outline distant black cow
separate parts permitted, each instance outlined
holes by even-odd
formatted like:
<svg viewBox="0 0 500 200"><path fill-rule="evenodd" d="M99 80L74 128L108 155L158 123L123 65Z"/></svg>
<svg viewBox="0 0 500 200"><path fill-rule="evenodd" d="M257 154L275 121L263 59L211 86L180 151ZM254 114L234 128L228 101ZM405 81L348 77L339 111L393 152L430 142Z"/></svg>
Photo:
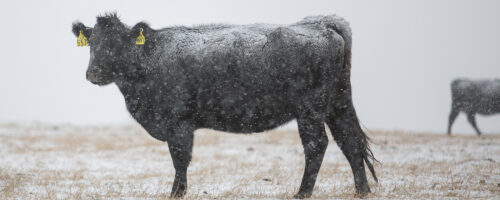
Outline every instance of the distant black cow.
<svg viewBox="0 0 500 200"><path fill-rule="evenodd" d="M187 186L186 173L191 157L194 130L201 128L209 128L224 131L242 133L259 132L272 129L296 118L305 154L305 168L300 188L295 197L302 198L311 196L328 142L324 124L328 125L335 140L351 165L357 193L363 195L370 192L365 171L365 162L376 181L375 173L371 161L373 157L367 137L360 127L351 98L350 72L351 64L351 31L347 22L342 18L335 16L308 17L297 23L285 26L263 24L241 25L206 25L191 27L178 26L155 30L142 21L131 28L123 24L114 13L97 17L97 23L92 29L80 23L73 23L73 32L78 35L82 32L88 39L90 47L90 59L87 72L87 80L98 85L116 84L124 96L127 108L133 117L154 138L167 142L176 172L171 195L175 197L184 196ZM136 38L142 33L145 38L145 45L136 45Z"/></svg>
<svg viewBox="0 0 500 200"><path fill-rule="evenodd" d="M461 111L466 113L468 121L480 136L481 132L477 126L475 118L475 114L487 115L491 115L496 113L500 113L500 79L490 80L479 80L457 79L451 82L452 106L449 118L448 129L447 133L451 135L451 128L454 121Z"/></svg>

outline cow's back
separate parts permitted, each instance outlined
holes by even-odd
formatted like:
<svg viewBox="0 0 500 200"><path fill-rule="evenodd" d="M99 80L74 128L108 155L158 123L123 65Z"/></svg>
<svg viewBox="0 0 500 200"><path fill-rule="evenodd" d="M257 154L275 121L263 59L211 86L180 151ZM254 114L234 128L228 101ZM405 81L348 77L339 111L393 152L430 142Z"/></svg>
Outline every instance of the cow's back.
<svg viewBox="0 0 500 200"><path fill-rule="evenodd" d="M298 45L303 44L314 45L320 48L329 44L325 40L326 32L326 28L322 26L322 30L308 24L295 24L286 26L269 24L252 24L250 25L208 25L192 27L178 27L168 28L160 32L162 43L158 44L166 48L158 52L169 58L183 56L188 56L198 62L199 65L192 67L207 67L202 65L206 59L212 59L219 54L242 53L243 55L250 56L257 54L262 54L266 46L272 45L271 43L282 38L287 39L290 44ZM242 52L231 52L237 50ZM334 33L330 33L332 37Z"/></svg>
<svg viewBox="0 0 500 200"><path fill-rule="evenodd" d="M162 36L161 50L156 52L159 59L149 65L156 65L157 69L173 79L191 79L188 81L200 83L198 89L220 84L218 89L227 90L240 89L234 85L252 88L258 88L262 91L266 91L270 94L292 87L298 90L304 89L314 84L319 85L327 83L333 84L333 80L326 80L326 76L331 78L334 74L333 64L341 64L345 43L340 35L324 24L319 23L314 24L312 20L305 21L308 23L299 23L286 26L281 25L263 24L240 25L236 26L228 25L211 25L192 27L174 27L160 31ZM246 95L251 95L252 91L248 91ZM336 76L348 75L340 73ZM330 65L330 68L323 68ZM212 88L203 88L207 90Z"/></svg>
<svg viewBox="0 0 500 200"><path fill-rule="evenodd" d="M453 105L459 109L468 113L477 113L487 115L498 113L500 112L500 80L497 79L493 80L477 80L461 79L457 79L452 82L451 88L452 90L452 97Z"/></svg>

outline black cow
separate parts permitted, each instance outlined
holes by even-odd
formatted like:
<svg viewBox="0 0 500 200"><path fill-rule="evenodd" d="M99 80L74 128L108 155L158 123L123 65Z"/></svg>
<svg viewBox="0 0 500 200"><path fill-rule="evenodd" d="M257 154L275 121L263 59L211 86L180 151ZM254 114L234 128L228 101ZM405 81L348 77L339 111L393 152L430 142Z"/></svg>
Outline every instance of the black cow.
<svg viewBox="0 0 500 200"><path fill-rule="evenodd" d="M500 113L500 79L488 80L479 80L457 79L452 81L451 85L452 101L452 107L449 116L448 129L447 133L451 135L451 128L454 121L461 111L466 113L468 120L479 136L481 132L477 126L475 118L475 114L487 115L491 115L496 113Z"/></svg>
<svg viewBox="0 0 500 200"><path fill-rule="evenodd" d="M369 139L361 129L352 103L350 79L351 57L351 31L347 21L337 16L324 16L308 17L297 23L285 26L264 24L240 25L204 25L191 27L177 26L155 30L142 21L131 28L122 23L114 13L97 17L97 23L92 29L78 22L73 24L73 33L78 36L81 31L88 38L90 47L90 59L87 72L87 80L98 85L116 84L124 96L127 108L135 120L154 138L167 142L176 172L171 195L178 198L185 194L187 185L186 171L191 159L194 131L202 127L223 131L242 133L260 132L272 129L296 118L305 154L305 170L300 188L295 197L299 198L310 197L318 174L328 142L324 122L328 125L335 140L351 165L357 194L365 195L370 192L365 171L365 163L377 181L371 160L375 160L369 146ZM146 41L144 45L136 45L136 39L142 31Z"/></svg>

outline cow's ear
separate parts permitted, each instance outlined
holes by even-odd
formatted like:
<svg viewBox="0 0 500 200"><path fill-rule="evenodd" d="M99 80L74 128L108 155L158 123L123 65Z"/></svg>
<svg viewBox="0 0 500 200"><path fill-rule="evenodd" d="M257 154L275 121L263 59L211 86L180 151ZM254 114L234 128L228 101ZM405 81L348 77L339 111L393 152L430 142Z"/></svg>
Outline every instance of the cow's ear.
<svg viewBox="0 0 500 200"><path fill-rule="evenodd" d="M83 23L79 22L74 22L72 26L72 31L77 38L82 30L83 35L89 39L92 33L92 28L86 27Z"/></svg>
<svg viewBox="0 0 500 200"><path fill-rule="evenodd" d="M140 47L139 49L143 56L151 55L154 51L154 50L157 45L157 31L151 28L148 24L144 22L139 22L141 23L136 24L130 31L129 35L130 41L133 41L135 46Z"/></svg>
<svg viewBox="0 0 500 200"><path fill-rule="evenodd" d="M141 33L143 37L144 35L145 43L146 44L149 42L151 42L151 38L152 38L155 31L145 22L140 22L133 26L129 34L131 38L137 39L137 37L141 36Z"/></svg>

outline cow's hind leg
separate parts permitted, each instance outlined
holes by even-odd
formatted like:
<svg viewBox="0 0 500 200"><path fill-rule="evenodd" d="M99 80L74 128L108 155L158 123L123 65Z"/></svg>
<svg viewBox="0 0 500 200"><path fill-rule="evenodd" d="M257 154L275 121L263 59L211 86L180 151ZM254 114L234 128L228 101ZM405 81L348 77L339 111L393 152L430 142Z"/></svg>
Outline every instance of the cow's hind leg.
<svg viewBox="0 0 500 200"><path fill-rule="evenodd" d="M303 176L300 188L297 194L295 194L294 198L307 198L311 196L316 180L324 155L326 149L328 144L328 138L325 131L324 122L319 119L315 119L307 117L299 117L297 120L299 131L299 133L304 150L305 158L305 167Z"/></svg>
<svg viewBox="0 0 500 200"><path fill-rule="evenodd" d="M452 108L452 109L449 115L449 117L447 133L449 136L451 133L451 129L454 122L459 113L459 110L457 108L453 107Z"/></svg>
<svg viewBox="0 0 500 200"><path fill-rule="evenodd" d="M361 129L353 106L351 101L344 101L342 102L338 102L337 106L332 107L328 115L326 122L329 127L334 139L347 159L351 167L353 173L355 186L357 195L362 196L370 193L370 188L367 180L364 163L366 163L376 182L377 179L372 165L369 158L374 158L368 145L368 138Z"/></svg>
<svg viewBox="0 0 500 200"><path fill-rule="evenodd" d="M480 134L481 136L481 132L477 126L476 122L475 115L474 113L467 113L467 118L469 122L475 130L479 136Z"/></svg>

